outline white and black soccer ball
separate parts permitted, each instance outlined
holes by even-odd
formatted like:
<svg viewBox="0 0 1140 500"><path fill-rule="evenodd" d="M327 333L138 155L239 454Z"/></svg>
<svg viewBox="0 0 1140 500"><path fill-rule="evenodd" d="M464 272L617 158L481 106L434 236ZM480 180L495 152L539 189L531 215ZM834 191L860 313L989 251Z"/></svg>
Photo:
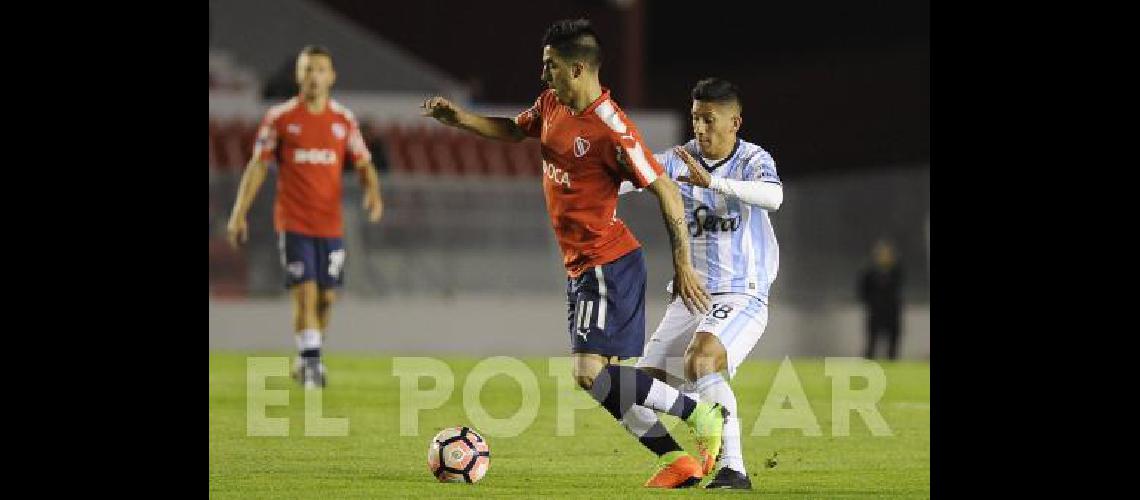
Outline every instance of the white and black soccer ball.
<svg viewBox="0 0 1140 500"><path fill-rule="evenodd" d="M429 471L441 482L458 482L475 483L484 477L489 466L489 447L483 437L468 427L455 427L442 430L432 438L428 454Z"/></svg>

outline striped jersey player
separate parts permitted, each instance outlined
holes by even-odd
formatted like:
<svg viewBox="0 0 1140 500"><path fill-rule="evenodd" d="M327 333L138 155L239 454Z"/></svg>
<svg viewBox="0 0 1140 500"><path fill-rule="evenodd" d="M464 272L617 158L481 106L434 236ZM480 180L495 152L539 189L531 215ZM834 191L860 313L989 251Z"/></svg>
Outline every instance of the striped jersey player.
<svg viewBox="0 0 1140 500"><path fill-rule="evenodd" d="M712 78L699 81L692 93L693 140L656 157L669 177L680 180L694 268L712 295L713 306L707 313L695 314L675 301L668 307L637 366L688 393L697 393L702 400L722 404L728 411L719 471L706 488L748 489L752 487L743 462L736 397L727 382L758 341L767 324L769 290L778 272L779 250L768 211L777 210L783 201L782 185L772 156L763 148L736 136L742 122L739 91L728 81ZM638 428L647 428L658 422L653 411L635 410L626 417ZM633 191L635 186L623 185L622 192Z"/></svg>

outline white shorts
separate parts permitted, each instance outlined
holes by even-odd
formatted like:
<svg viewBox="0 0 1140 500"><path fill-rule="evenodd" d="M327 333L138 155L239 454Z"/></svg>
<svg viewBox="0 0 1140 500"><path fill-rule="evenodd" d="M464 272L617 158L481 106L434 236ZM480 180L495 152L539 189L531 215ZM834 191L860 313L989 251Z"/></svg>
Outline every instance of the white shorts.
<svg viewBox="0 0 1140 500"><path fill-rule="evenodd" d="M636 362L636 367L651 367L661 369L681 380L685 380L684 355L695 333L699 331L710 332L718 338L727 352L727 364L729 378L733 377L737 368L757 343L766 327L768 319L768 308L760 299L746 294L728 293L712 295L712 306L707 314L691 314L679 298L671 303L656 330L646 345L644 355Z"/></svg>

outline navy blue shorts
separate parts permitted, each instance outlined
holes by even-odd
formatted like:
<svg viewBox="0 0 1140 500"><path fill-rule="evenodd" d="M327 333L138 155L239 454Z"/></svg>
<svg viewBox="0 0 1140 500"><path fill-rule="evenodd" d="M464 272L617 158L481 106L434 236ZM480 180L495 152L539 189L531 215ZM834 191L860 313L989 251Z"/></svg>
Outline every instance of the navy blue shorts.
<svg viewBox="0 0 1140 500"><path fill-rule="evenodd" d="M343 269L346 256L342 238L331 238L313 237L291 232L279 233L279 246L281 261L286 273L286 288L314 279L320 288L330 288L341 287L343 280Z"/></svg>
<svg viewBox="0 0 1140 500"><path fill-rule="evenodd" d="M645 343L645 318L644 309L647 271L642 251L637 249L614 261L585 271L576 279L568 278L567 291L568 317L571 350L575 353L591 353L622 358L638 357L642 355Z"/></svg>

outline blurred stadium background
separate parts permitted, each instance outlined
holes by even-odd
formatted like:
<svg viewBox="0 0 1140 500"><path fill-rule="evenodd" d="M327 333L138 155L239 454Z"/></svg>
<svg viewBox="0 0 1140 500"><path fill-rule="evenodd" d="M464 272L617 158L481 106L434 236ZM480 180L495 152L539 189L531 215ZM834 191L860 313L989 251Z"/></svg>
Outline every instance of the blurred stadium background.
<svg viewBox="0 0 1140 500"><path fill-rule="evenodd" d="M210 350L292 350L291 318L272 226L273 176L264 185L250 214L250 246L237 252L225 243L225 226L242 170L251 153L257 123L269 106L294 94L293 63L300 47L314 42L331 48L339 78L332 95L356 113L381 174L385 211L380 225L365 224L356 176L346 171L346 288L335 310L325 349L425 353L566 355L565 277L542 200L537 140L507 145L453 132L419 116L418 103L437 92L482 112L512 116L529 105L540 91L539 41L545 28L557 18L586 16L596 24L605 47L601 79L637 123L655 152L689 139L688 91L699 78L716 75L737 83L745 99L743 137L771 151L786 187L783 208L771 215L780 245L780 272L772 291L770 323L752 357L860 356L863 345L863 321L854 283L876 239L893 240L905 274L902 358L929 359L929 150L929 3L922 1L759 2L737 16L735 2L707 0L697 3L638 0L462 1L427 0L399 3L346 0L210 0L209 235ZM667 237L653 197L645 193L624 196L618 212L646 247L650 274L647 337L664 312L670 267Z"/></svg>

